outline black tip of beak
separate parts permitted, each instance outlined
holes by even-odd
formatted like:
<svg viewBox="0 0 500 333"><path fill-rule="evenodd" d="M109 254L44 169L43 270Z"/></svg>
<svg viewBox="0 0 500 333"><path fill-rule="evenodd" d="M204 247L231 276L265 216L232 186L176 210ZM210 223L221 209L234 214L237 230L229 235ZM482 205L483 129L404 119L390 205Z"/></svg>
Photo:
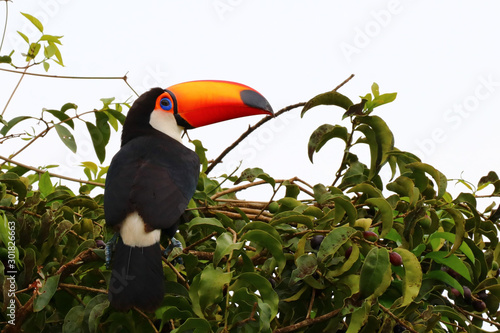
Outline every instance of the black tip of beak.
<svg viewBox="0 0 500 333"><path fill-rule="evenodd" d="M261 95L255 91L251 90L243 90L240 92L240 96L243 103L248 106L266 111L273 115L274 115L274 113L271 106L267 100Z"/></svg>

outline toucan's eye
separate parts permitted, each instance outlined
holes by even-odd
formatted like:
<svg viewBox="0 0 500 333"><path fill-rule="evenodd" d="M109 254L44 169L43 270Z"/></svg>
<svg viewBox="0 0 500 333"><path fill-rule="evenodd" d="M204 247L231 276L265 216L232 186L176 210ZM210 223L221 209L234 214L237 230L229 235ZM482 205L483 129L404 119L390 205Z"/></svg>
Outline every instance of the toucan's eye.
<svg viewBox="0 0 500 333"><path fill-rule="evenodd" d="M160 100L160 105L163 110L167 110L167 111L172 109L172 103L170 99L165 97Z"/></svg>

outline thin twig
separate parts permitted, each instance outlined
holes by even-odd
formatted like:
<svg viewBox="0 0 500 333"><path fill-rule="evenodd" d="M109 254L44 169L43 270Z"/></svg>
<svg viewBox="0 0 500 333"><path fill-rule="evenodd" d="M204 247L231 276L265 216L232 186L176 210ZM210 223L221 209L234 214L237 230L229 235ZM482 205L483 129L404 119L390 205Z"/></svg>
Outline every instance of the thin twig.
<svg viewBox="0 0 500 333"><path fill-rule="evenodd" d="M316 289L314 288L312 288L312 294L311 299L309 303L308 311L307 312L306 319L309 319L312 311L313 304L314 304Z"/></svg>
<svg viewBox="0 0 500 333"><path fill-rule="evenodd" d="M248 128L248 130L243 133L240 137L224 150L208 167L205 173L208 175L212 171L215 166L221 162L223 158L241 142L250 134L254 131L259 127L270 120L275 118L284 113L295 108L306 105L304 102L288 106L282 109L272 116L268 116L262 119L254 125Z"/></svg>
<svg viewBox="0 0 500 333"><path fill-rule="evenodd" d="M80 290L92 292L107 294L109 292L105 289L100 289L88 287L80 285L69 284L65 283L59 283L59 287L71 289L75 289Z"/></svg>
<svg viewBox="0 0 500 333"><path fill-rule="evenodd" d="M6 110L16 92L25 75L27 71L27 67L21 74L22 74L15 87L8 99L1 114L0 115L1 116L3 117Z"/></svg>
<svg viewBox="0 0 500 333"><path fill-rule="evenodd" d="M67 79L98 80L125 80L126 82L126 75L122 77L90 76L64 76L56 75L44 74L36 73L21 71L14 70L2 68L0 68L0 71L11 72L11 73L22 74L31 76L35 76L48 78Z"/></svg>
<svg viewBox="0 0 500 333"><path fill-rule="evenodd" d="M413 333L419 333L411 327L396 316L387 308L386 309L383 305L379 304L379 307L400 325L404 327L409 331Z"/></svg>
<svg viewBox="0 0 500 333"><path fill-rule="evenodd" d="M50 176L56 178L63 179L75 182L104 187L104 183L100 183L96 182L83 180L70 177L50 172L49 173ZM9 163L14 164L32 171L34 171L39 174L42 174L48 171L40 169L39 169L22 163L0 155L0 159L4 160L4 161Z"/></svg>
<svg viewBox="0 0 500 333"><path fill-rule="evenodd" d="M468 315L476 318L495 326L498 328L500 328L500 323L492 321L487 318L485 318L476 314L466 311L459 307L455 305L453 305L454 308L463 314L463 315L468 316Z"/></svg>
<svg viewBox="0 0 500 333"><path fill-rule="evenodd" d="M155 333L159 333L159 332L152 321L151 320L145 313L138 308L136 307L132 308L136 311L148 321L150 325L153 329Z"/></svg>
<svg viewBox="0 0 500 333"><path fill-rule="evenodd" d="M208 175L210 171L212 171L215 166L221 162L223 158L241 142L250 134L265 123L277 117L286 112L291 110L305 105L305 102L300 102L286 107L281 109L277 113L272 116L268 116L262 119L257 123L253 126L249 127L247 131L246 131L234 142L223 151L213 162L207 169L205 173ZM354 77L354 74L352 74L336 87L333 91L336 91L344 85Z"/></svg>
<svg viewBox="0 0 500 333"><path fill-rule="evenodd" d="M340 308L332 311L324 315L317 317L313 319L309 318L305 320L295 324L274 330L273 333L281 333L292 332L313 324L327 320L335 316L342 311L342 308Z"/></svg>
<svg viewBox="0 0 500 333"><path fill-rule="evenodd" d="M213 232L207 236L191 244L183 249L183 253L188 253L191 249L218 234L217 232Z"/></svg>
<svg viewBox="0 0 500 333"><path fill-rule="evenodd" d="M78 119L82 116L86 114L98 112L99 111L95 109L93 110L84 112L68 118L57 123L50 125L52 126L47 126L47 128L41 132L28 142L28 143L15 153L9 156L12 158L16 156L31 145L32 144L38 139L45 136L47 133L57 125L76 119ZM43 119L38 119L43 121L45 122Z"/></svg>

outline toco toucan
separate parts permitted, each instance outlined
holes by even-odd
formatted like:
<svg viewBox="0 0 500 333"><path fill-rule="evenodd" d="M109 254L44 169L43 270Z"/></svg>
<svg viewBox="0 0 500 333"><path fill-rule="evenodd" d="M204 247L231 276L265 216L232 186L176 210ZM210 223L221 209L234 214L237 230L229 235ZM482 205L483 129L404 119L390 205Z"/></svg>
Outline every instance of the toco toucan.
<svg viewBox="0 0 500 333"><path fill-rule="evenodd" d="M123 124L120 150L113 158L109 167L105 184L104 205L106 223L115 229L119 235L114 245L114 254L108 296L111 305L118 310L126 311L134 306L145 311L153 311L160 305L164 295L164 280L159 240L162 230L171 238L176 234L180 219L193 195L197 186L199 171L199 159L197 154L182 144L181 136L184 130L244 116L273 113L271 106L261 94L247 86L229 81L192 81L175 85L166 89L154 88L140 96L132 105Z"/></svg>

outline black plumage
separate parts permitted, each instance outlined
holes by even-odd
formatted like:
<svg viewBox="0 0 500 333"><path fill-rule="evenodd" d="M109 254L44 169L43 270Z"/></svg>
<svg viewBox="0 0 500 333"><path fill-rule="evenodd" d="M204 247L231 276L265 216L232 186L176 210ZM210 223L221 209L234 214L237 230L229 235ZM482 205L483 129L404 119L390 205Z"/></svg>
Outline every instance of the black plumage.
<svg viewBox="0 0 500 333"><path fill-rule="evenodd" d="M130 213L137 212L145 224L145 231L149 232L158 229L164 230L169 237L173 237L178 227L179 220L195 191L199 173L199 159L197 154L176 140L152 127L149 122L151 113L155 106L156 98L165 90L156 88L138 98L129 111L123 130L121 148L112 160L107 174L104 201L106 223L119 231L122 223ZM159 243L144 247L127 246L120 238L116 244L109 290L109 300L116 309L125 311L135 306L147 311L152 311L158 307L164 295L164 282L160 247Z"/></svg>

